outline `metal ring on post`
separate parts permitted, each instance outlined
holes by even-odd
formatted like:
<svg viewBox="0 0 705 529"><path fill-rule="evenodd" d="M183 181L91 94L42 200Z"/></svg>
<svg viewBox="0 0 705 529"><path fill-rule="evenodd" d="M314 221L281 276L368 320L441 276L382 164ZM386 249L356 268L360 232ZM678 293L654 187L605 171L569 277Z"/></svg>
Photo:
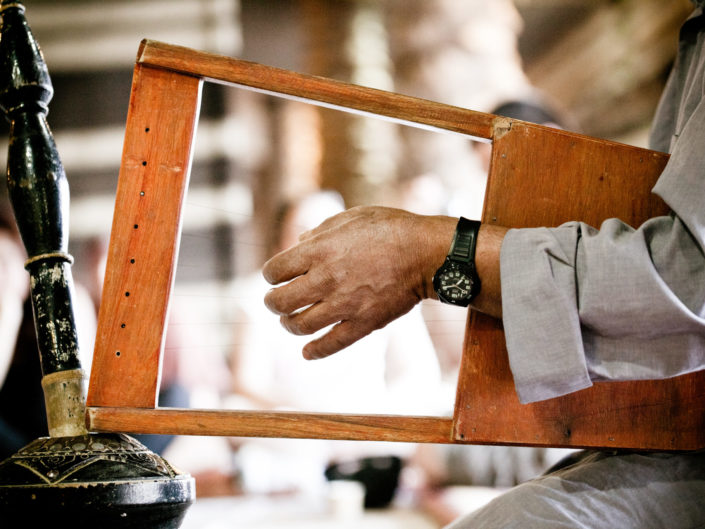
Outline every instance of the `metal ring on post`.
<svg viewBox="0 0 705 529"><path fill-rule="evenodd" d="M25 7L22 3L18 2L13 2L11 3L6 3L1 6L0 7L0 13L1 13L8 9L12 8L16 8L21 9L24 13Z"/></svg>
<svg viewBox="0 0 705 529"><path fill-rule="evenodd" d="M52 259L56 259L64 261L72 265L74 260L73 256L67 253L61 252L53 252L37 255L27 259L24 264L26 270L32 264L39 261Z"/></svg>

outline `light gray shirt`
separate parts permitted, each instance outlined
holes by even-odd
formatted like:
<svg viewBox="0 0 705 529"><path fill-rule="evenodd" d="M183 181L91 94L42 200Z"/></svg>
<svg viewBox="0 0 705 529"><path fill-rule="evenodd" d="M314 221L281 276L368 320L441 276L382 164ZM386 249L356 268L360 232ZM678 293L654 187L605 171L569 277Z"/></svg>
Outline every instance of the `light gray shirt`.
<svg viewBox="0 0 705 529"><path fill-rule="evenodd" d="M616 219L606 220L599 229L577 221L556 227L509 230L501 249L501 271L504 326L511 367L520 401L530 402L554 397L591 386L593 380L619 380L665 378L705 368L705 99L705 16L701 5L681 28L678 57L658 109L651 138L651 148L672 153L669 161L653 190L671 207L672 215L650 219L636 230Z"/></svg>

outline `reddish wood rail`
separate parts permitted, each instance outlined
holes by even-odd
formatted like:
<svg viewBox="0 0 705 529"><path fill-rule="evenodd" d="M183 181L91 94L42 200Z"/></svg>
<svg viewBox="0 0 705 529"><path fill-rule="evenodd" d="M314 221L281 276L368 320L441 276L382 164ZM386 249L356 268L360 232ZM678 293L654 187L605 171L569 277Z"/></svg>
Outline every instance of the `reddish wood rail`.
<svg viewBox="0 0 705 529"><path fill-rule="evenodd" d="M488 114L375 89L345 83L325 78L301 74L259 64L152 41L143 41L138 54L137 64L153 66L221 83L236 85L282 97L290 98L345 111L366 114L400 123L442 132L454 132L473 137L479 140L489 140L493 137L494 123L505 119Z"/></svg>
<svg viewBox="0 0 705 529"><path fill-rule="evenodd" d="M470 314L453 418L155 409L165 321L174 274L181 222L180 211L188 179L201 80L211 80L348 111L373 115L412 126L464 135L473 140L493 141L493 153L482 221L512 227L554 225L571 219L597 224L607 217L618 217L635 226L668 210L650 191L669 157L664 154L419 99L305 75L161 43L144 41L140 47L134 78L95 354L89 391L87 421L91 430L181 434L294 437L400 441L544 445L551 446L686 450L705 447L705 376L703 372L662 381L603 383L574 394L531 405L518 404L507 359L501 323L476 313Z"/></svg>
<svg viewBox="0 0 705 529"><path fill-rule="evenodd" d="M332 414L287 412L177 409L163 408L156 409L140 408L88 408L89 423L99 430L117 431L130 433L145 432L159 434L213 435L218 436L267 437L322 439L438 443L453 443L451 434L452 418L408 416Z"/></svg>
<svg viewBox="0 0 705 529"><path fill-rule="evenodd" d="M159 382L159 365L163 344L169 297L173 283L181 229L181 210L187 187L191 161L191 150L199 108L201 81L197 78L137 64L135 70L114 215L103 290L88 399L92 403L120 402L120 405L155 406Z"/></svg>

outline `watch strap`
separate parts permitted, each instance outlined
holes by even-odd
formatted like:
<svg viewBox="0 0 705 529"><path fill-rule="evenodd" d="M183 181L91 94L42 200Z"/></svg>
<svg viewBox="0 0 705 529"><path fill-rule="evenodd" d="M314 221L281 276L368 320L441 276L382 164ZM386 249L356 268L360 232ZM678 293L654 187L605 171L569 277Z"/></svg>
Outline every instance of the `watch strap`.
<svg viewBox="0 0 705 529"><path fill-rule="evenodd" d="M455 233L448 256L449 259L466 263L474 263L477 239L481 222L460 217L456 227Z"/></svg>

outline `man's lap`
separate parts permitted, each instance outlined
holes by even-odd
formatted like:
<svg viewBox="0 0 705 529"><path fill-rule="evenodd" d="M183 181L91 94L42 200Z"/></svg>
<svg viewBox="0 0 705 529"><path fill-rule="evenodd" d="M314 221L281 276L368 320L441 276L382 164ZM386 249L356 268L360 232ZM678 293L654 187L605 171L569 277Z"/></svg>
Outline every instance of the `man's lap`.
<svg viewBox="0 0 705 529"><path fill-rule="evenodd" d="M538 528L545 529L617 527L621 529L649 529L654 528L692 529L705 527L705 452L676 454L672 453L641 453L583 452L577 460L569 465L517 486L477 511L454 522L447 529Z"/></svg>

